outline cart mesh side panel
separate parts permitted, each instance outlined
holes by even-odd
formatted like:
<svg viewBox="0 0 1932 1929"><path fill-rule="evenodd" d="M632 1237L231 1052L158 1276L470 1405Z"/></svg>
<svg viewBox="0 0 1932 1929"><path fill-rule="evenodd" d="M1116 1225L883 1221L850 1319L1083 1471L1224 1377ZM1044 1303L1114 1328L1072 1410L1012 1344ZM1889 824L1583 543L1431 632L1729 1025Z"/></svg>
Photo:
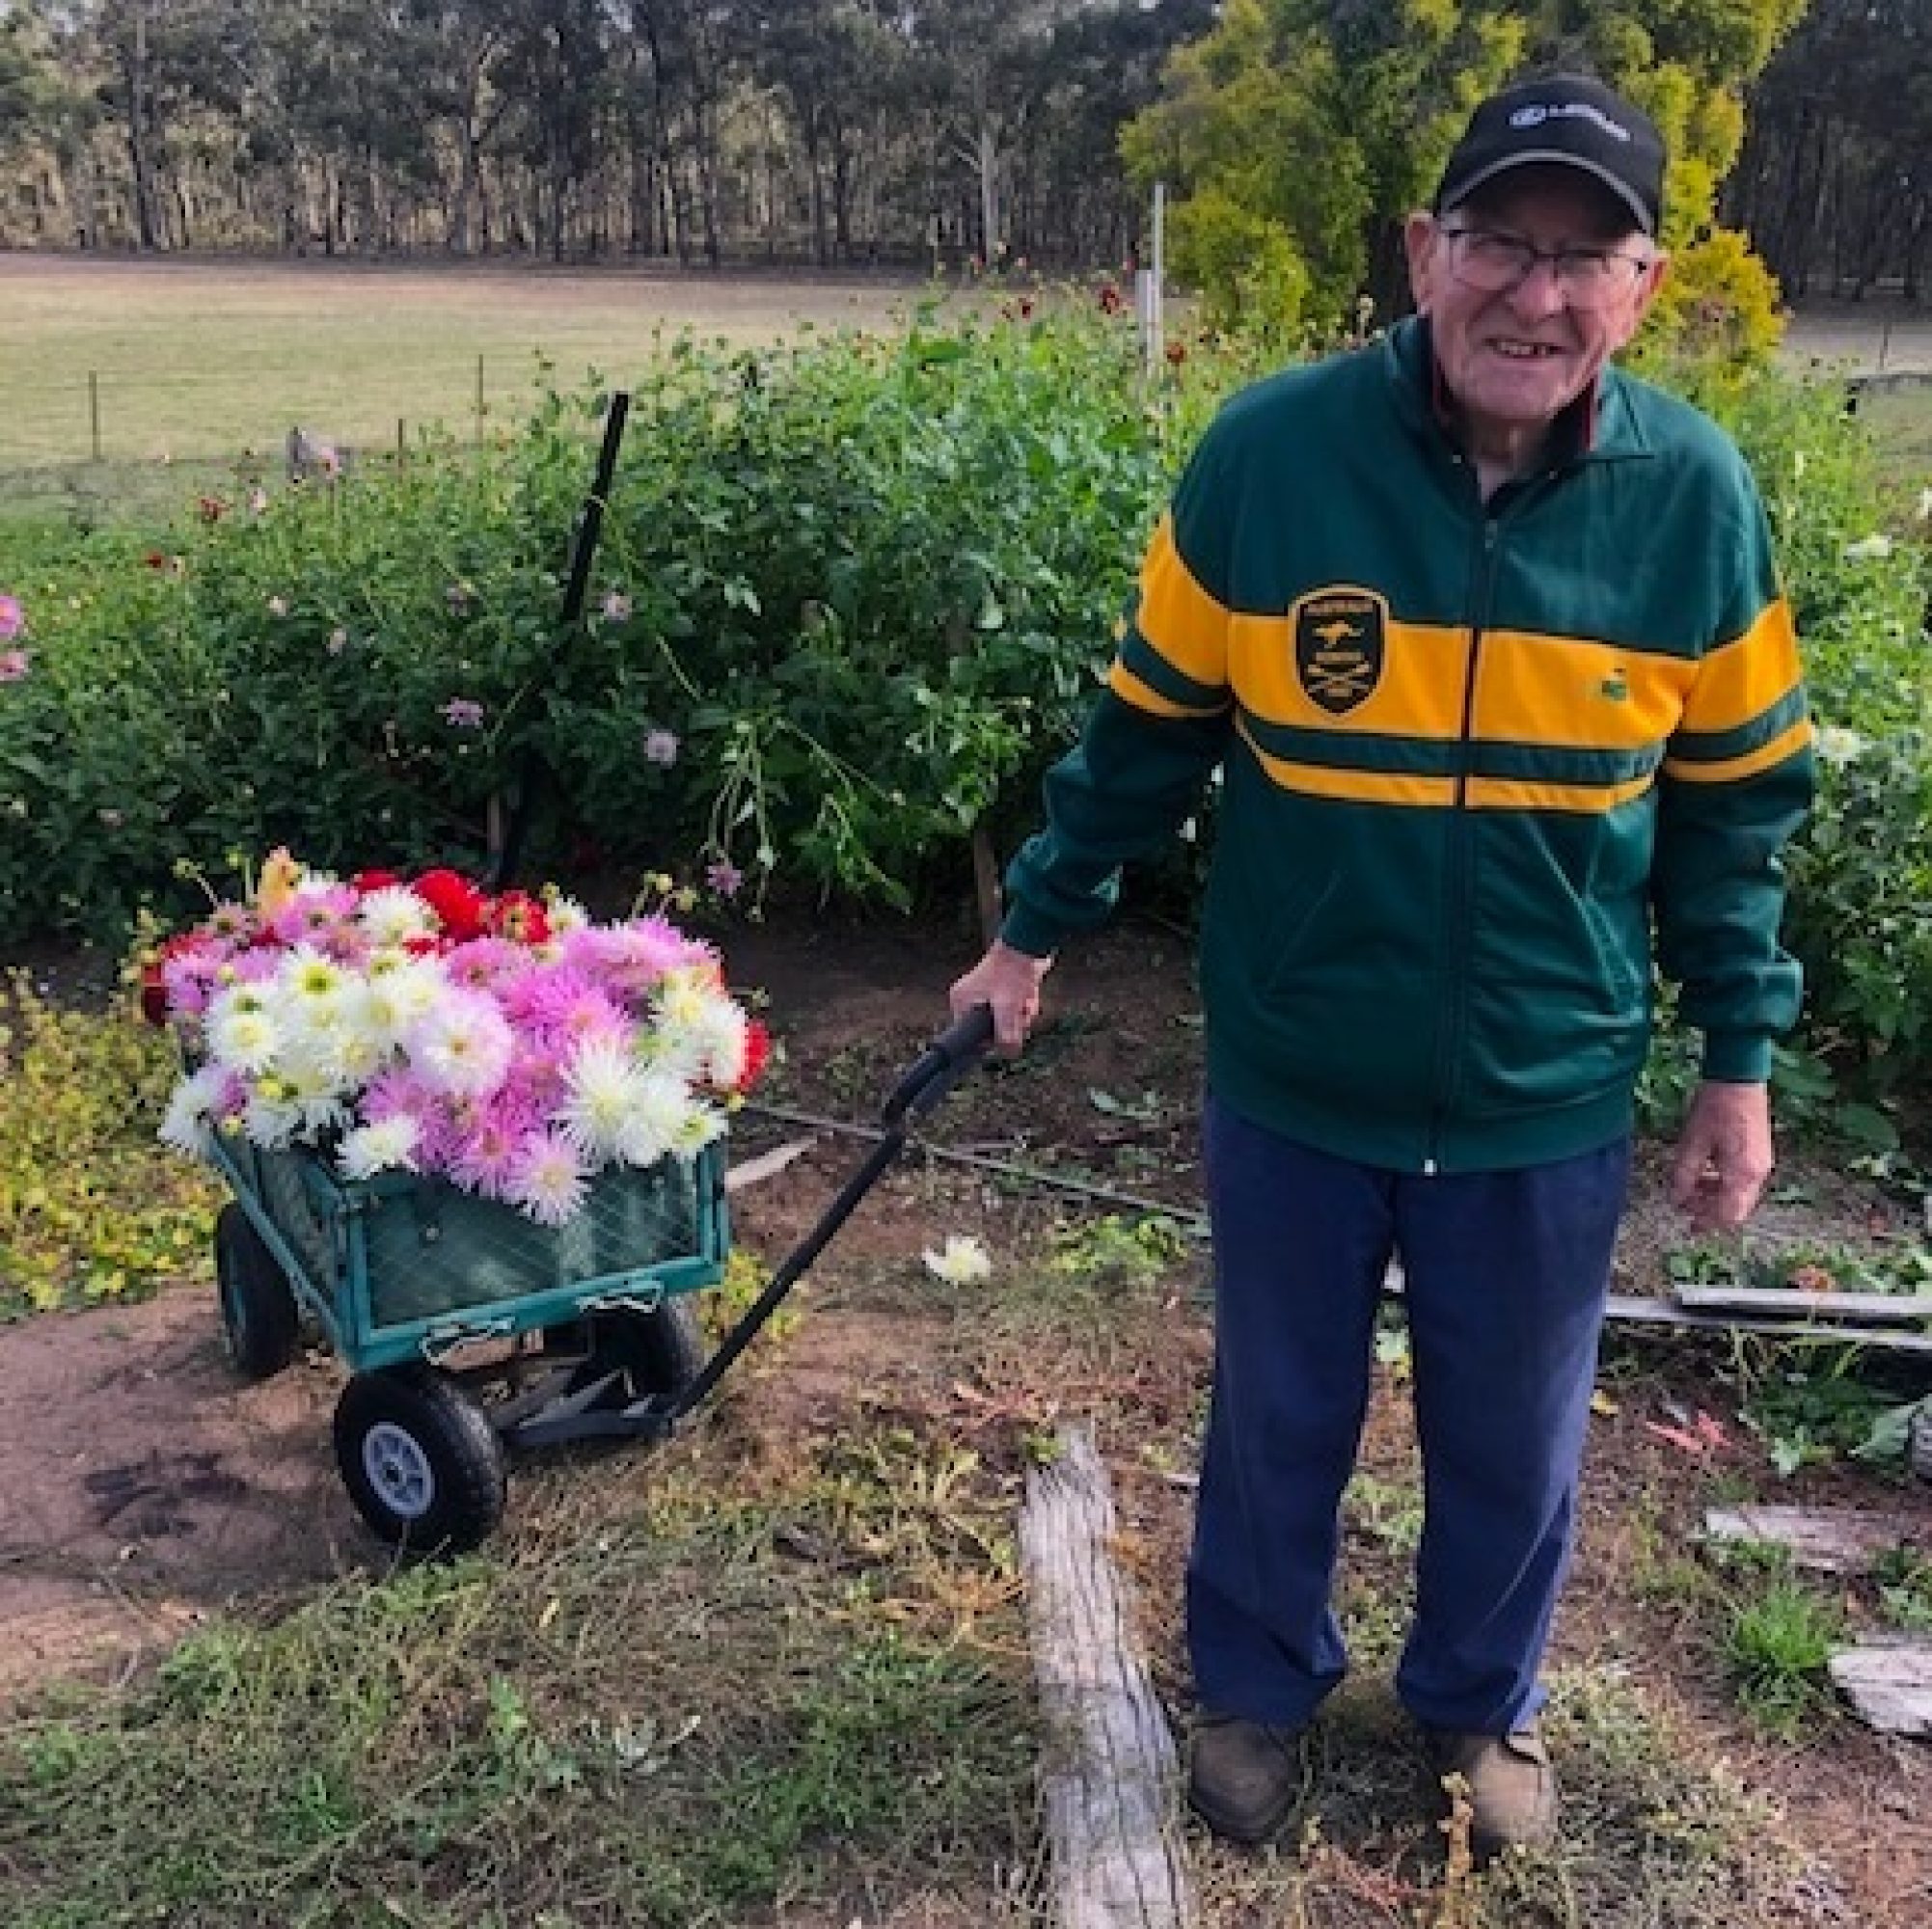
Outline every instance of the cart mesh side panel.
<svg viewBox="0 0 1932 1929"><path fill-rule="evenodd" d="M694 1161L668 1159L649 1168L612 1167L592 1179L585 1207L560 1228L540 1226L516 1209L432 1180L368 1197L362 1216L372 1326L387 1326L503 1301L693 1257L717 1258L707 1190L720 1184L718 1157L709 1152Z"/></svg>
<svg viewBox="0 0 1932 1929"><path fill-rule="evenodd" d="M259 1196L274 1223L294 1249L309 1279L332 1285L340 1268L340 1247L332 1234L331 1217L305 1174L306 1155L295 1152L263 1152L257 1155L256 1169Z"/></svg>

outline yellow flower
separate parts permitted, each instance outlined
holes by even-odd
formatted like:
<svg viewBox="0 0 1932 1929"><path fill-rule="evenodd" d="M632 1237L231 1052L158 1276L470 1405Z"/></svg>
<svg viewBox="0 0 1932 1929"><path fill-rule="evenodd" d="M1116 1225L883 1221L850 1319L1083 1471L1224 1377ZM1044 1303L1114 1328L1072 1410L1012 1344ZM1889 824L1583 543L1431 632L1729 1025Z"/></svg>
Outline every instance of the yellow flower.
<svg viewBox="0 0 1932 1929"><path fill-rule="evenodd" d="M256 896L256 909L262 917L272 917L290 902L303 874L302 867L292 856L286 847L278 847L264 859Z"/></svg>

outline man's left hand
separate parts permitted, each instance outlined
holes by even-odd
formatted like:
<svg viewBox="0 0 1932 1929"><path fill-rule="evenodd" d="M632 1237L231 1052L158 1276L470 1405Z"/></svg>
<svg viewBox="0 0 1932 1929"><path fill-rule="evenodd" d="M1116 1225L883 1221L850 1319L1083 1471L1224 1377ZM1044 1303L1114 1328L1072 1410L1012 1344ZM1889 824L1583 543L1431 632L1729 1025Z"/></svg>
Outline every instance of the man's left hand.
<svg viewBox="0 0 1932 1929"><path fill-rule="evenodd" d="M1680 1134L1672 1175L1672 1201L1688 1212L1699 1229L1712 1231L1742 1226L1757 1203L1774 1162L1768 1086L1706 1081L1696 1091Z"/></svg>

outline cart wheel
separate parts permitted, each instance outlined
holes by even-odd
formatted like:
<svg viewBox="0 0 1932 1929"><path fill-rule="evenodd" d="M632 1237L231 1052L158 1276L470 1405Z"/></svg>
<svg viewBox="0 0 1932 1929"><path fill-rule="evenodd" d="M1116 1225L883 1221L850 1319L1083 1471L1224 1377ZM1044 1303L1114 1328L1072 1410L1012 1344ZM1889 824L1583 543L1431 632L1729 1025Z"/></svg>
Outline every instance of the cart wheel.
<svg viewBox="0 0 1932 1929"><path fill-rule="evenodd" d="M490 1535L502 1518L507 1497L504 1449L480 1405L453 1381L431 1368L401 1368L352 1376L338 1403L333 1428L340 1472L350 1496L378 1537L414 1556L449 1556L474 1548Z"/></svg>
<svg viewBox="0 0 1932 1929"><path fill-rule="evenodd" d="M237 1372L251 1381L268 1378L286 1367L296 1352L299 1330L299 1310L285 1272L243 1209L232 1201L222 1208L215 1227L215 1256L220 1309L229 1353Z"/></svg>
<svg viewBox="0 0 1932 1929"><path fill-rule="evenodd" d="M591 1330L591 1352L600 1365L626 1372L632 1399L679 1394L698 1374L708 1359L707 1344L694 1304L689 1294L669 1298L651 1311L621 1308L595 1316Z"/></svg>

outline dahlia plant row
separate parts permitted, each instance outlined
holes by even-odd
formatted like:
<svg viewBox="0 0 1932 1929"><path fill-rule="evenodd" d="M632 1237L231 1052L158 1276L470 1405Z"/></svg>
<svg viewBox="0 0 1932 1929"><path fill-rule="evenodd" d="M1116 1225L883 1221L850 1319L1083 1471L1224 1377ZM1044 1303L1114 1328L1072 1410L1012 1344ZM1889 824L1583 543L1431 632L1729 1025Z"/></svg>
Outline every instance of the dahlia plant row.
<svg viewBox="0 0 1932 1929"><path fill-rule="evenodd" d="M488 894L450 870L407 878L372 871L340 882L274 853L251 901L220 903L202 924L166 941L144 967L143 1010L176 1033L186 1063L160 1131L170 1146L205 1156L211 1133L238 1134L263 1148L309 1147L349 1181L395 1170L435 1176L555 1227L577 1213L598 1170L693 1155L723 1131L727 1109L756 1077L769 1048L766 1032L726 992L718 954L658 914L601 924L559 892Z"/></svg>

